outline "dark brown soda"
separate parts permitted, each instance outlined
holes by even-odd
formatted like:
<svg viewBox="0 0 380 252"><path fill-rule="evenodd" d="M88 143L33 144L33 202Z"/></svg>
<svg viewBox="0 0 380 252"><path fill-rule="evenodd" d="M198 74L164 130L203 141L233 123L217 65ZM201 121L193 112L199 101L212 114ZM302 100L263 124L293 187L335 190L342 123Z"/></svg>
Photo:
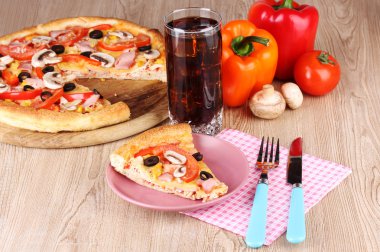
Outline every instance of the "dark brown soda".
<svg viewBox="0 0 380 252"><path fill-rule="evenodd" d="M220 28L218 22L213 19L201 17L187 17L170 21L167 26L171 28L177 28L189 32L195 32L202 31L202 34L192 33L183 34L174 32L166 27L165 34L167 57L167 74L169 105L171 120L178 122L188 122L192 125L196 126L210 123L218 113L221 113L223 104L222 100L221 77L221 56L222 44ZM212 29L215 25L218 29ZM206 29L208 32L203 33Z"/></svg>

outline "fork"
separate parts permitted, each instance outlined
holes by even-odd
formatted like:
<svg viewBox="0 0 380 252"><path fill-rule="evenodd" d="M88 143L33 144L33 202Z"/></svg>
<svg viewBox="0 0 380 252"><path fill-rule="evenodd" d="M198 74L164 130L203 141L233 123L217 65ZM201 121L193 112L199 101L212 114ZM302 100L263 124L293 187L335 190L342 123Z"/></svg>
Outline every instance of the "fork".
<svg viewBox="0 0 380 252"><path fill-rule="evenodd" d="M276 168L279 164L279 139L277 139L276 150L275 154L275 158L273 161L273 152L274 140L273 136L270 150L269 160L268 158L269 136L267 139L264 157L263 159L264 140L263 136L261 143L256 164L256 169L261 169L261 173L256 190L253 205L251 212L248 228L246 235L246 244L250 247L255 248L259 248L264 244L265 240L266 232L266 228L268 193L268 170Z"/></svg>

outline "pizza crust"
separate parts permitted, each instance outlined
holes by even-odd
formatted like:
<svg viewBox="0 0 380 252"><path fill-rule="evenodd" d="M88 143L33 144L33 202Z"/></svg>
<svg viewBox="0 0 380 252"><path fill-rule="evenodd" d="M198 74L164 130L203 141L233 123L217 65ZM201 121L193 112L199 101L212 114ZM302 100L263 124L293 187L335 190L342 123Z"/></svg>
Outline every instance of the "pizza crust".
<svg viewBox="0 0 380 252"><path fill-rule="evenodd" d="M37 110L32 107L24 107L16 104L3 101L0 101L0 122L16 127L36 131L54 133L64 131L80 131L91 130L119 123L128 120L130 117L130 112L129 108L125 103L121 102L106 106L99 110L83 114L75 112L59 112L43 109L39 109Z"/></svg>

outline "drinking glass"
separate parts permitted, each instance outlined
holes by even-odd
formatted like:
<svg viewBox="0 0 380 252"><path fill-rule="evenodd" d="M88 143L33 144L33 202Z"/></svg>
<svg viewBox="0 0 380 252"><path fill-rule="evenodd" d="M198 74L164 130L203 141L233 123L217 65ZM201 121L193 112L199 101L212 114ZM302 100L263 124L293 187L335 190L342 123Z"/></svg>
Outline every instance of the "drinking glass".
<svg viewBox="0 0 380 252"><path fill-rule="evenodd" d="M165 37L168 91L169 105L169 116L171 124L186 122L191 125L193 132L214 135L221 131L222 126L223 108L221 77L221 62L222 50L221 27L221 16L216 12L206 8L187 8L173 11L164 18L165 26Z"/></svg>

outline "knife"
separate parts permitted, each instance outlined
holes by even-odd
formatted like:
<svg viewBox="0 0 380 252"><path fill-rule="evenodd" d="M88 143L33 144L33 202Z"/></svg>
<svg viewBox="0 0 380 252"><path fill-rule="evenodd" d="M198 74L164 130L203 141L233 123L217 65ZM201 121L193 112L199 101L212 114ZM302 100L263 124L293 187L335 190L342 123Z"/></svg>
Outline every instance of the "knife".
<svg viewBox="0 0 380 252"><path fill-rule="evenodd" d="M294 243L299 243L304 241L306 237L305 219L304 206L304 202L302 184L302 139L303 138L299 137L292 142L289 153L289 157L287 171L287 182L292 184L292 188L290 206L287 231L286 237L289 242Z"/></svg>

